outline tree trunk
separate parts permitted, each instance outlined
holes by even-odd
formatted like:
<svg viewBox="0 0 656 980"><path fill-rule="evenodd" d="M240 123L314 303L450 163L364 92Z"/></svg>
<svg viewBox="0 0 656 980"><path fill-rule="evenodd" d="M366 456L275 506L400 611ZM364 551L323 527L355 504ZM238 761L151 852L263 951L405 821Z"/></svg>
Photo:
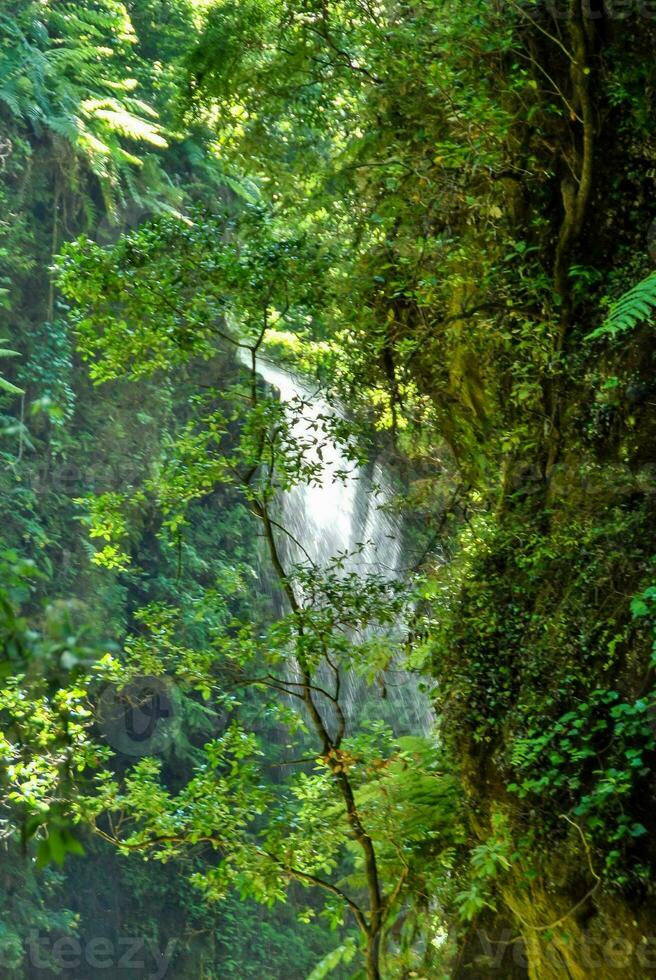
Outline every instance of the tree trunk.
<svg viewBox="0 0 656 980"><path fill-rule="evenodd" d="M380 932L376 932L376 935L367 935L366 954L366 960L367 980L381 980L381 976L379 964L380 954Z"/></svg>

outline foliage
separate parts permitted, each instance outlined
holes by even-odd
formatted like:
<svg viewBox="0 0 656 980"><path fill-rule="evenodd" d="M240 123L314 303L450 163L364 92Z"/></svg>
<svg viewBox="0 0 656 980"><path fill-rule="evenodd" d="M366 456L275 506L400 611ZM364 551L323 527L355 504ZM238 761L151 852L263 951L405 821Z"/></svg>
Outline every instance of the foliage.
<svg viewBox="0 0 656 980"><path fill-rule="evenodd" d="M656 275L650 274L624 294L611 305L608 315L603 324L589 335L590 339L594 339L606 336L613 338L632 329L640 323L651 318L653 309L656 304Z"/></svg>
<svg viewBox="0 0 656 980"><path fill-rule="evenodd" d="M512 861L517 860L517 853L511 854L511 841L508 830L507 822L499 811L492 816L492 835L472 849L470 860L471 874L466 888L456 896L460 915L464 921L469 922L476 919L486 907L494 908L490 886L497 877L510 869Z"/></svg>
<svg viewBox="0 0 656 980"><path fill-rule="evenodd" d="M627 861L627 853L636 839L647 833L645 826L634 818L651 769L651 760L656 744L652 721L653 699L651 695L631 703L623 700L617 691L596 690L574 710L562 715L550 730L518 739L514 747L513 766L523 779L518 783L510 783L508 789L523 798L554 799L580 820L605 857L605 872L613 875L613 866ZM614 872L620 883L627 883L626 874ZM637 865L637 875L647 874L646 868Z"/></svg>
<svg viewBox="0 0 656 980"><path fill-rule="evenodd" d="M36 3L2 17L3 223L2 333L23 357L2 397L6 576L27 559L40 574L3 603L7 649L3 702L11 832L23 826L27 850L56 860L84 845L81 867L117 859L160 888L181 868L199 888L185 893L186 922L248 910L248 936L258 930L252 899L269 906L294 947L294 969L393 976L476 973L469 935L523 936L532 976L548 975L538 939L553 934L568 973L582 976L580 930L652 929L649 824L653 792L653 353L642 325L653 313L653 275L645 277L645 181L653 162L654 25L645 17L592 16L577 2L563 19L549 5L337 2ZM348 463L394 471L407 532L404 581L353 572L349 554L320 569L309 556L293 568L279 495L320 484L335 442ZM143 672L174 682L185 723L162 758L108 758L88 714L106 683L122 691ZM435 689L439 731L406 741L387 724L383 695L374 702L381 718L358 725L343 706L347 677L375 691L383 670L408 662ZM318 418L300 397L283 406L257 375L263 356L308 371L337 413ZM75 470L74 487L36 480L37 458ZM454 966L437 938L464 919ZM224 943L211 968L244 973ZM91 831L120 851L113 859L87 839ZM56 286L46 271L64 242ZM338 928L319 942L316 920ZM100 444L109 469L89 464ZM304 935L316 942L311 955L298 952ZM220 897L225 913L206 911Z"/></svg>
<svg viewBox="0 0 656 980"><path fill-rule="evenodd" d="M45 131L52 141L60 166L66 166L65 146L82 158L101 182L107 202L113 207L112 195L124 168L139 166L141 160L132 152L130 141L164 148L166 141L155 120L156 113L134 93L136 81L123 77L122 64L135 38L125 5L113 0L90 3L40 4L31 2L15 16L4 14L1 23L3 35L0 100L12 116L39 132Z"/></svg>
<svg viewBox="0 0 656 980"><path fill-rule="evenodd" d="M14 385L6 379L0 376L0 389L11 394L23 394L23 390ZM19 356L19 352L6 348L0 348L0 358ZM5 343L6 341L0 339L0 343Z"/></svg>

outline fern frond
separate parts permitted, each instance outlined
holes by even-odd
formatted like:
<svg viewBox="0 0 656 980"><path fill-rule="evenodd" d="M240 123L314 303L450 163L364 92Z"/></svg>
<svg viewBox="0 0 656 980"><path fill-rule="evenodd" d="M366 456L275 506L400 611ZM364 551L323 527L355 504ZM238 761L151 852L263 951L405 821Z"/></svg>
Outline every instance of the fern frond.
<svg viewBox="0 0 656 980"><path fill-rule="evenodd" d="M6 379L0 376L0 390L4 391L11 394L17 395L21 395L25 394L24 389L18 387L10 382Z"/></svg>
<svg viewBox="0 0 656 980"><path fill-rule="evenodd" d="M135 98L124 98L123 101L125 108L129 109L132 113L137 114L154 119L158 119L158 114L155 110L142 100Z"/></svg>
<svg viewBox="0 0 656 980"><path fill-rule="evenodd" d="M97 162L98 158L104 158L111 157L111 150L109 146L101 140L83 124L79 124L78 141L78 145L82 147L92 162Z"/></svg>
<svg viewBox="0 0 656 980"><path fill-rule="evenodd" d="M24 395L24 390L13 384L0 375L0 391L4 391L11 394L18 395ZM0 348L0 357L8 357L21 356L20 353L12 349ZM0 344L4 344L8 341L4 338L0 338Z"/></svg>
<svg viewBox="0 0 656 980"><path fill-rule="evenodd" d="M166 140L161 134L158 127L143 120L123 109L119 110L100 108L93 111L93 117L101 120L109 125L113 131L122 136L137 141L146 142L160 148L166 148L168 144Z"/></svg>
<svg viewBox="0 0 656 980"><path fill-rule="evenodd" d="M21 116L22 110L21 101L17 93L7 86L0 88L0 101L4 102L14 116L19 117Z"/></svg>
<svg viewBox="0 0 656 980"><path fill-rule="evenodd" d="M608 315L602 325L587 335L587 339L594 339L606 336L611 338L631 330L640 323L653 318L656 312L656 273L655 271L634 286L611 305Z"/></svg>
<svg viewBox="0 0 656 980"><path fill-rule="evenodd" d="M128 164L133 167L140 168L143 166L143 162L142 158L130 153L118 145L113 150L113 156L118 166L124 164ZM129 171L125 170L126 179Z"/></svg>
<svg viewBox="0 0 656 980"><path fill-rule="evenodd" d="M70 115L64 116L51 116L45 120L46 125L53 131L69 140L73 145L76 141L79 133L78 121L74 116Z"/></svg>

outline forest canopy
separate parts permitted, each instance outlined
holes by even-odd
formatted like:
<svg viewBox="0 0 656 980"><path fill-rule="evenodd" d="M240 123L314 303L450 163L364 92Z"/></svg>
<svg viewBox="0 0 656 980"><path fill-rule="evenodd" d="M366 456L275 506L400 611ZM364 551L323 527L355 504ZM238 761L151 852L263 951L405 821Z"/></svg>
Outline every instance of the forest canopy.
<svg viewBox="0 0 656 980"><path fill-rule="evenodd" d="M656 308L651 190L656 174L654 14L647 2L444 0L29 0L18 7L0 1L0 457L0 833L2 837L0 972L9 978L112 976L363 978L643 978L655 967L654 863L656 588L653 319Z"/></svg>

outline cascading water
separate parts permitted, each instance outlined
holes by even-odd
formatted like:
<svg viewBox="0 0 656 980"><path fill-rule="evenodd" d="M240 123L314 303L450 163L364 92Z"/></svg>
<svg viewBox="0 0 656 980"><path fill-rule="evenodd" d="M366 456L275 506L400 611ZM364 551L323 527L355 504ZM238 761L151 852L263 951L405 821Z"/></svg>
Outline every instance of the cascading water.
<svg viewBox="0 0 656 980"><path fill-rule="evenodd" d="M323 420L334 418L338 411L296 376L262 358L258 360L257 370L264 381L277 391L283 404L303 402L303 412L294 412L291 435L303 446L309 446L307 456L322 465L318 478L307 484L298 484L280 496L281 524L290 534L281 536L280 545L290 565L309 558L317 567L323 567L338 554L350 553L344 568L364 575L374 573L392 579L401 571L402 530L398 520L387 509L392 492L383 468L377 461L369 472L353 463L336 443L328 438ZM389 668L382 673L379 685L367 685L350 670L342 679L343 709L351 728L365 710L369 717L383 717L400 734L427 732L434 722L432 707L426 694L419 690L416 676L398 668Z"/></svg>

